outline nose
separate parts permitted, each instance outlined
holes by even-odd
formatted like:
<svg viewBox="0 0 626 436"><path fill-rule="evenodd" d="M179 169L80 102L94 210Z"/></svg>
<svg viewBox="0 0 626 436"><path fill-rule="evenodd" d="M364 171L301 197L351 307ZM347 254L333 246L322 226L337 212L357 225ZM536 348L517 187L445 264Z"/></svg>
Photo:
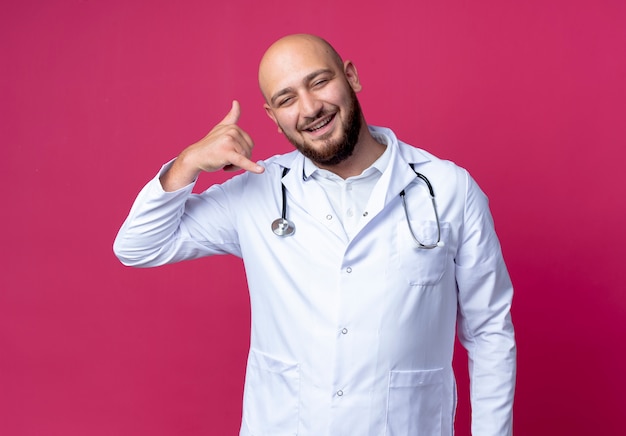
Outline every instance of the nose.
<svg viewBox="0 0 626 436"><path fill-rule="evenodd" d="M299 98L301 116L305 118L316 118L323 109L323 103L312 94L305 91Z"/></svg>

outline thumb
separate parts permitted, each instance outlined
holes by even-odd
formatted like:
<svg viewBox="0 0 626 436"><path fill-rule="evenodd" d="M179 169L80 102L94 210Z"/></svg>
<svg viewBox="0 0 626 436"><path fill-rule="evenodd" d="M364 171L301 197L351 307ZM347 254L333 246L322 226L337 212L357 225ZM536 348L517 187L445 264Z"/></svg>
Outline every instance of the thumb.
<svg viewBox="0 0 626 436"><path fill-rule="evenodd" d="M238 121L240 117L241 111L239 102L237 100L233 100L232 105L232 106L229 112L225 117L220 123L221 124L236 124Z"/></svg>

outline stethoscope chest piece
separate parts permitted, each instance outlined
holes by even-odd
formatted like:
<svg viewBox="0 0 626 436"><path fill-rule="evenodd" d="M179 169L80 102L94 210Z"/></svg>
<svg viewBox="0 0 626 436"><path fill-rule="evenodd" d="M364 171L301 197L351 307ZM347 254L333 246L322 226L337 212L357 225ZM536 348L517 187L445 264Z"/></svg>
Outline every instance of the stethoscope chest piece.
<svg viewBox="0 0 626 436"><path fill-rule="evenodd" d="M281 237L293 235L295 231L295 227L293 223L288 220L284 218L278 218L272 222L272 230L276 235Z"/></svg>

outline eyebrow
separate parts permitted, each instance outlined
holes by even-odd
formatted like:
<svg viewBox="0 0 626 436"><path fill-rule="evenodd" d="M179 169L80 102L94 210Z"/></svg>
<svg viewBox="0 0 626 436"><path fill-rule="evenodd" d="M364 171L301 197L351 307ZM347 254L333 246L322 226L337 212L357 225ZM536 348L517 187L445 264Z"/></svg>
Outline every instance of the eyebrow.
<svg viewBox="0 0 626 436"><path fill-rule="evenodd" d="M323 68L315 71L305 76L302 82L307 83L311 81L318 76L322 74L328 73L332 73L333 71L327 68ZM273 106L276 100L280 97L284 95L294 91L294 88L288 87L277 91L271 98L270 100Z"/></svg>

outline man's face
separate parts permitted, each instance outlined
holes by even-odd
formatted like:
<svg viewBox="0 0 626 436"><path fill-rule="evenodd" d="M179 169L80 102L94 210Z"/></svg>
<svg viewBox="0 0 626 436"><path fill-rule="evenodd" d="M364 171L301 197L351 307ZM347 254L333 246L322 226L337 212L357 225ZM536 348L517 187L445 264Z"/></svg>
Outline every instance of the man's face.
<svg viewBox="0 0 626 436"><path fill-rule="evenodd" d="M283 44L262 61L260 73L260 83L267 101L265 108L267 113L275 122L279 129L296 148L313 161L322 166L331 166L340 163L351 155L358 141L362 123L362 112L355 93L361 89L354 66L348 62L343 64L328 51L324 45L307 40L297 43Z"/></svg>

